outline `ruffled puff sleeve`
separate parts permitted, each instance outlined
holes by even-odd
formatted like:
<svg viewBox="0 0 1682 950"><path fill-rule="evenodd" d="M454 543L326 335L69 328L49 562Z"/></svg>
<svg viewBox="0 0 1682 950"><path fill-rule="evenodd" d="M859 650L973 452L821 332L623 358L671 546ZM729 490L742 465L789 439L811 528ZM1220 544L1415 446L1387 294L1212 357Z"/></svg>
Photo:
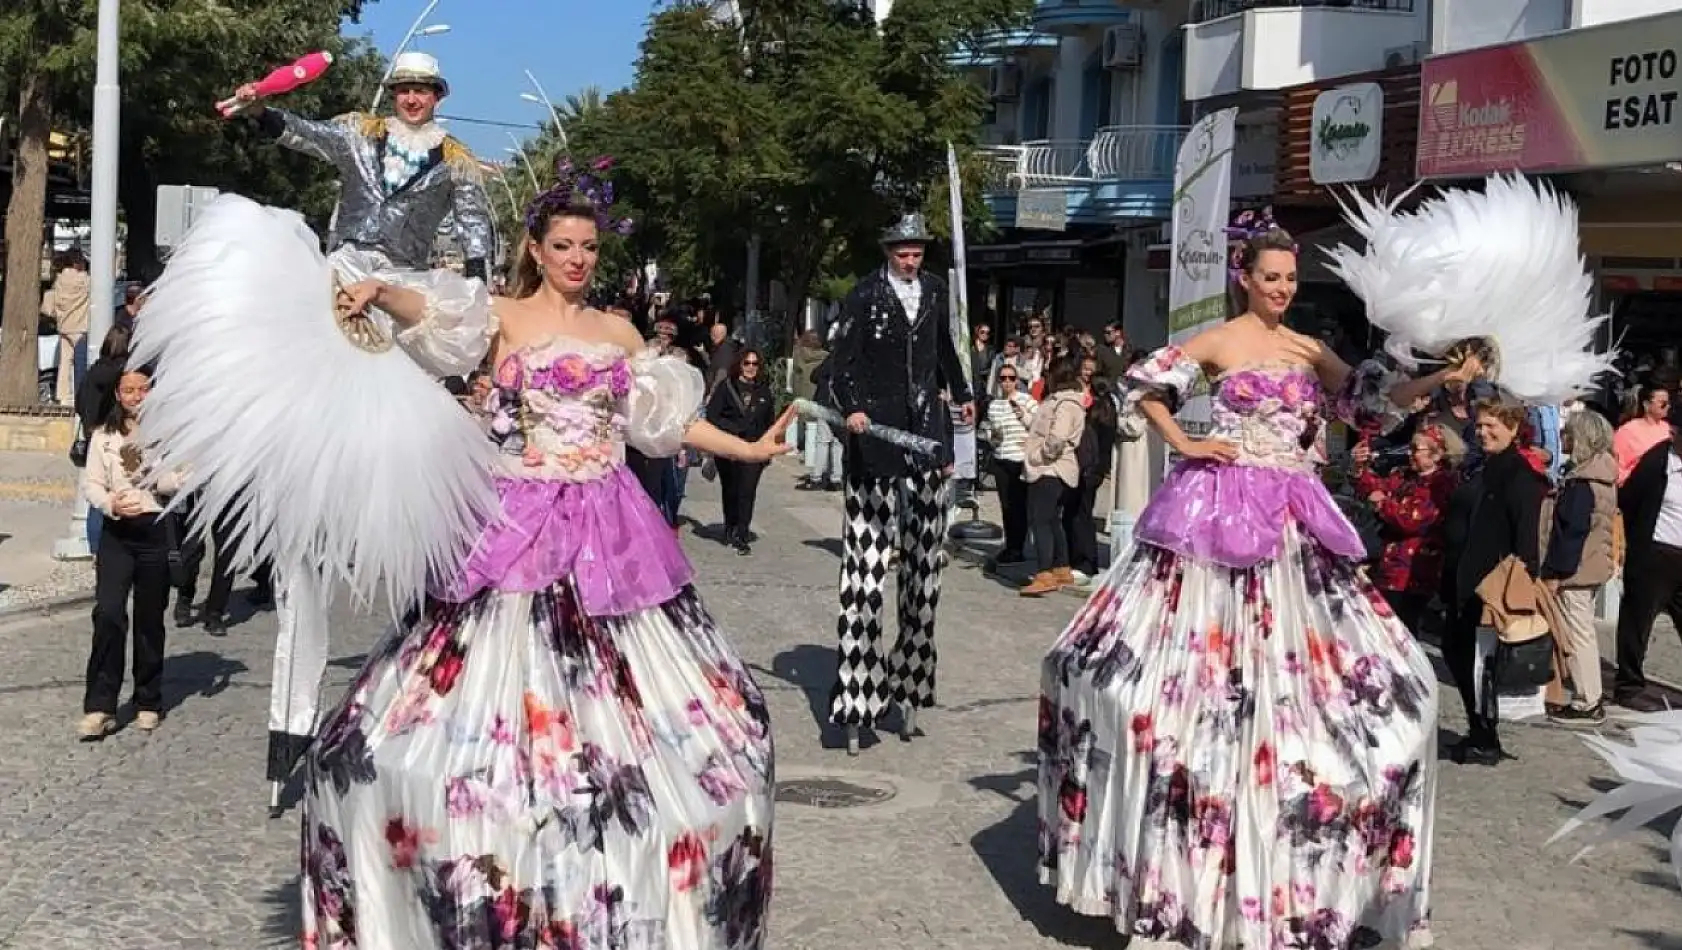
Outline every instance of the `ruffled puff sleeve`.
<svg viewBox="0 0 1682 950"><path fill-rule="evenodd" d="M686 432L699 416L704 396L704 383L701 373L681 356L659 356L650 351L643 351L630 359L632 387L627 397L626 442L649 457L671 457L681 450Z"/></svg>
<svg viewBox="0 0 1682 950"><path fill-rule="evenodd" d="M1172 412L1177 412L1196 385L1202 374L1201 366L1194 360L1186 356L1179 347L1169 346L1159 350L1130 369L1125 375L1126 391L1121 406L1124 417L1138 413L1141 403L1148 399L1160 401Z"/></svg>
<svg viewBox="0 0 1682 950"><path fill-rule="evenodd" d="M440 377L468 375L479 367L488 352L497 327L488 290L481 280L462 277L448 269L382 275L389 281L424 295L427 304L422 320L397 332L396 341L413 360L432 375Z"/></svg>
<svg viewBox="0 0 1682 950"><path fill-rule="evenodd" d="M1394 405L1388 394L1402 378L1376 360L1367 360L1352 369L1340 390L1333 398L1330 408L1336 418L1361 431L1384 431L1402 414L1402 410Z"/></svg>

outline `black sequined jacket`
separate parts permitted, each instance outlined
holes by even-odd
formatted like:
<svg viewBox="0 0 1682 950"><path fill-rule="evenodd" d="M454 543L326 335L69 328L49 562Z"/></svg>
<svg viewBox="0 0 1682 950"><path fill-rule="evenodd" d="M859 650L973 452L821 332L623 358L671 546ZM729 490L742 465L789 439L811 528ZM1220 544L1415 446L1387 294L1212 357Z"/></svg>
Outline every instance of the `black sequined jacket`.
<svg viewBox="0 0 1682 950"><path fill-rule="evenodd" d="M898 477L914 467L931 468L951 464L951 409L940 393L949 391L952 406L972 402L970 382L952 336L946 284L938 278L922 273L919 312L910 318L882 269L859 281L842 304L824 386L829 403L845 416L862 411L874 422L937 440L948 447L940 460L915 455L881 440L845 433L845 467L856 477L874 479Z"/></svg>

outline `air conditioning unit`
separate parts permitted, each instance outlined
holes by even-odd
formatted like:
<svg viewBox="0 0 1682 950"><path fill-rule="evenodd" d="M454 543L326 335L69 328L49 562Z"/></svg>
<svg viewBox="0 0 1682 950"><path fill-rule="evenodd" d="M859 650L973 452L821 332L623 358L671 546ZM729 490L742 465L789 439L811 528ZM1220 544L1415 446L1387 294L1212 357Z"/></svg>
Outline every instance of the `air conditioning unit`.
<svg viewBox="0 0 1682 950"><path fill-rule="evenodd" d="M1140 65L1144 43L1144 35L1141 27L1134 23L1125 23L1109 27L1105 32L1102 50L1103 66L1108 69L1136 69Z"/></svg>
<svg viewBox="0 0 1682 950"><path fill-rule="evenodd" d="M1012 64L1002 64L991 67L989 74L988 91L989 98L995 101L1015 100L1020 95L1021 75L1020 68Z"/></svg>
<svg viewBox="0 0 1682 950"><path fill-rule="evenodd" d="M1421 42L1415 42L1407 45L1395 47L1385 50L1384 55L1384 69L1398 69L1418 65L1429 52L1428 44Z"/></svg>

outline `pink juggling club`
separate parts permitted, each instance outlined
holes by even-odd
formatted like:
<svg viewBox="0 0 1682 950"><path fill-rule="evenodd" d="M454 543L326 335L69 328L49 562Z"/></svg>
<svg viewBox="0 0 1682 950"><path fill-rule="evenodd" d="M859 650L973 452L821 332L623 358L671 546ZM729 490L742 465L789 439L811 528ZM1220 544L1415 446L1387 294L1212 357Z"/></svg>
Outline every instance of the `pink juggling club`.
<svg viewBox="0 0 1682 950"><path fill-rule="evenodd" d="M332 53L319 51L305 55L289 65L277 69L253 85L261 97L275 96L290 92L318 78L325 73L333 61ZM235 96L217 103L217 109L224 118L231 116L249 104L249 100Z"/></svg>

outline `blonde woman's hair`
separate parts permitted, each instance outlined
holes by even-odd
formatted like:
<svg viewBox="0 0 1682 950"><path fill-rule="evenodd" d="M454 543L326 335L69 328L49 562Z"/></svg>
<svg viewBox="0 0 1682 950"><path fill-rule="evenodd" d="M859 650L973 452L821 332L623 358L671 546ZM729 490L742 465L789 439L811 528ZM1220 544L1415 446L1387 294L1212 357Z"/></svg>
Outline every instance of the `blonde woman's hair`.
<svg viewBox="0 0 1682 950"><path fill-rule="evenodd" d="M1437 447L1449 467L1458 467L1464 459L1467 453L1465 441L1453 428L1439 423L1432 423L1421 428L1418 433L1424 436Z"/></svg>
<svg viewBox="0 0 1682 950"><path fill-rule="evenodd" d="M1597 456L1612 451L1614 432L1609 422L1598 412L1584 408L1570 415L1562 425L1562 435L1570 440L1571 446L1568 457L1574 466L1584 465Z"/></svg>

